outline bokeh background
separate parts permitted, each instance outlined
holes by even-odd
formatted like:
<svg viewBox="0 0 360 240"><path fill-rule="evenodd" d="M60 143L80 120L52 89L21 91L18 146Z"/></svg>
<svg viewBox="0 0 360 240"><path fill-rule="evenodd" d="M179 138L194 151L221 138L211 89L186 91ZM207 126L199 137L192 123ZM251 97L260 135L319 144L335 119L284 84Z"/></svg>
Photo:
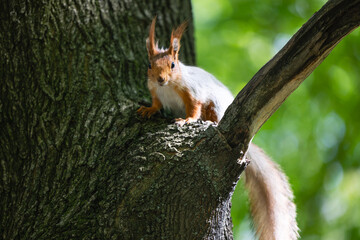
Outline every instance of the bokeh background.
<svg viewBox="0 0 360 240"><path fill-rule="evenodd" d="M360 239L360 68L360 28L345 38L324 61L286 101L262 128L253 141L263 148L283 169L289 177L295 194L302 239L307 240L324 239L329 240ZM232 90L234 95L238 93L258 70L277 53L290 38L326 1L322 0L193 0L194 19L196 35L197 61L199 66L212 73ZM233 198L232 216L233 218L235 239L252 239L253 235L246 194L242 182L238 185Z"/></svg>

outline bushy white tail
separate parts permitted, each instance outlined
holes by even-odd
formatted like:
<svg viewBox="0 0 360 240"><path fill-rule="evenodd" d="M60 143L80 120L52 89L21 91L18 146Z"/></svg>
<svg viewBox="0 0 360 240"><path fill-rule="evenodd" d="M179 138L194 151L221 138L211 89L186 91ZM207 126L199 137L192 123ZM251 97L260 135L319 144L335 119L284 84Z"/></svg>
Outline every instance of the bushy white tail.
<svg viewBox="0 0 360 240"><path fill-rule="evenodd" d="M299 231L296 220L296 207L293 201L293 194L286 176L280 169L278 165L271 160L262 150L255 145L251 143L247 155L247 159L251 161L245 171L245 186L249 192L249 195L252 215L257 234L260 240L291 240L299 238L298 230Z"/></svg>

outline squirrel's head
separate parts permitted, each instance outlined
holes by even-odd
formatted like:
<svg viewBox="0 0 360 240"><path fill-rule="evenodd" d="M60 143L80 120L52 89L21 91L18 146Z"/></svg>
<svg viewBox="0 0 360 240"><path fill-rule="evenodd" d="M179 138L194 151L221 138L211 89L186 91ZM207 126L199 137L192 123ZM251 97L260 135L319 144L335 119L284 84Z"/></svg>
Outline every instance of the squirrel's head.
<svg viewBox="0 0 360 240"><path fill-rule="evenodd" d="M180 48L180 40L183 33L187 26L187 22L182 23L179 27L172 31L170 41L170 45L168 49L159 49L157 43L155 43L155 28L156 16L152 21L149 32L149 36L146 40L146 44L148 55L149 62L148 71L148 77L153 83L157 82L160 86L167 85L170 81L175 81L181 78L179 64L178 55Z"/></svg>

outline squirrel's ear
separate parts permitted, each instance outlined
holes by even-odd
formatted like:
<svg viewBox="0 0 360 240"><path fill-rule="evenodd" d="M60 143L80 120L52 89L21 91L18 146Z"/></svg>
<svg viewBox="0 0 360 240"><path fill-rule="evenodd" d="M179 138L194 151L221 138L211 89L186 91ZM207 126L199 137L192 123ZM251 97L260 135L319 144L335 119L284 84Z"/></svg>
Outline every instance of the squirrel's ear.
<svg viewBox="0 0 360 240"><path fill-rule="evenodd" d="M180 25L177 29L172 31L170 43L169 52L172 55L177 59L178 53L180 49L180 40L188 24L188 22L186 21Z"/></svg>
<svg viewBox="0 0 360 240"><path fill-rule="evenodd" d="M170 44L169 51L168 49L170 55L174 56L175 59L177 59L179 50L180 48L180 42L178 38L172 36L171 42Z"/></svg>
<svg viewBox="0 0 360 240"><path fill-rule="evenodd" d="M173 50L176 52L178 52L180 48L180 43L178 38L174 38L172 44Z"/></svg>
<svg viewBox="0 0 360 240"><path fill-rule="evenodd" d="M149 57L154 55L156 54L155 37L155 30L156 16L155 16L152 21L151 25L150 26L149 32L149 36L146 40L146 45Z"/></svg>

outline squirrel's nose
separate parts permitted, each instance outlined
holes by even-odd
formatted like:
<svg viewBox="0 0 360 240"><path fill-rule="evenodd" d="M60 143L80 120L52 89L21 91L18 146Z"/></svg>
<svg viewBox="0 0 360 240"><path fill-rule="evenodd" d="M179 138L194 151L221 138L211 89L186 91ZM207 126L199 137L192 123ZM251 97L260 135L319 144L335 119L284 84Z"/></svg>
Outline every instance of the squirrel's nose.
<svg viewBox="0 0 360 240"><path fill-rule="evenodd" d="M164 83L165 79L161 77L158 77L158 82L160 83Z"/></svg>

